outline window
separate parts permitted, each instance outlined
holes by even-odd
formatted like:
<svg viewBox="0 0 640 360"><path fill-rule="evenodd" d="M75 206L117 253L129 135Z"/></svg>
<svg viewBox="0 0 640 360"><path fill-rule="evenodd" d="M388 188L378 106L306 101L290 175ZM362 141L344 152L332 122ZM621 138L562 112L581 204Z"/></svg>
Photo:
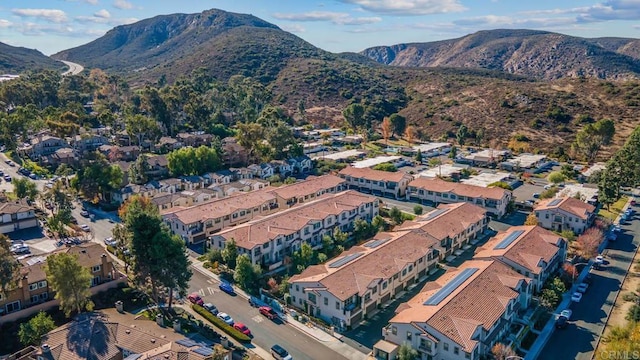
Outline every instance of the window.
<svg viewBox="0 0 640 360"><path fill-rule="evenodd" d="M269 243L266 243L262 245L263 249L265 249L269 248Z"/></svg>
<svg viewBox="0 0 640 360"><path fill-rule="evenodd" d="M96 286L100 284L100 276L97 276L92 279L91 286Z"/></svg>
<svg viewBox="0 0 640 360"><path fill-rule="evenodd" d="M243 210L244 211L240 211L240 216L244 216L245 215L245 211Z"/></svg>
<svg viewBox="0 0 640 360"><path fill-rule="evenodd" d="M295 304L296 300L295 296L292 296L291 299L292 299L292 303Z"/></svg>
<svg viewBox="0 0 640 360"><path fill-rule="evenodd" d="M300 285L296 285L295 287L297 292L299 292L300 291L299 286Z"/></svg>
<svg viewBox="0 0 640 360"><path fill-rule="evenodd" d="M38 287L37 288L37 283L32 283L34 284L29 284L29 290L32 291L36 290Z"/></svg>
<svg viewBox="0 0 640 360"><path fill-rule="evenodd" d="M387 282L386 281L382 283L382 288L384 291L387 287Z"/></svg>
<svg viewBox="0 0 640 360"><path fill-rule="evenodd" d="M38 282L38 288L43 288L47 286L47 281L45 280L46 281L42 281Z"/></svg>
<svg viewBox="0 0 640 360"><path fill-rule="evenodd" d="M339 310L340 308L340 302L338 301L335 302L336 310Z"/></svg>
<svg viewBox="0 0 640 360"><path fill-rule="evenodd" d="M309 293L308 296L308 300L311 302L315 304L316 302L316 295L312 293Z"/></svg>
<svg viewBox="0 0 640 360"><path fill-rule="evenodd" d="M450 350L449 349L449 344L447 343L443 343L443 349L446 351Z"/></svg>
<svg viewBox="0 0 640 360"><path fill-rule="evenodd" d="M375 294L377 293L377 286L372 288L372 293Z"/></svg>
<svg viewBox="0 0 640 360"><path fill-rule="evenodd" d="M235 219L239 216L237 215L239 214L235 213L232 215L233 219Z"/></svg>
<svg viewBox="0 0 640 360"><path fill-rule="evenodd" d="M470 353L466 353L465 351L465 357L466 359L470 359L471 358L471 354Z"/></svg>
<svg viewBox="0 0 640 360"><path fill-rule="evenodd" d="M391 331L393 335L397 335L397 328L396 326L392 326L391 329Z"/></svg>
<svg viewBox="0 0 640 360"><path fill-rule="evenodd" d="M30 303L33 304L39 302L39 296L37 295L32 295L30 299Z"/></svg>
<svg viewBox="0 0 640 360"><path fill-rule="evenodd" d="M407 331L406 338L409 341L413 340L412 339L412 333L409 331Z"/></svg>
<svg viewBox="0 0 640 360"><path fill-rule="evenodd" d="M459 354L459 347L455 346L457 347L454 347L454 354L457 355Z"/></svg>
<svg viewBox="0 0 640 360"><path fill-rule="evenodd" d="M328 298L324 298L324 305L327 306L328 306Z"/></svg>
<svg viewBox="0 0 640 360"><path fill-rule="evenodd" d="M40 295L40 299L41 301L45 301L48 300L48 293L46 292L41 294Z"/></svg>
<svg viewBox="0 0 640 360"><path fill-rule="evenodd" d="M96 265L98 266L93 266L92 268L92 272L96 272L100 271L101 267L100 265Z"/></svg>

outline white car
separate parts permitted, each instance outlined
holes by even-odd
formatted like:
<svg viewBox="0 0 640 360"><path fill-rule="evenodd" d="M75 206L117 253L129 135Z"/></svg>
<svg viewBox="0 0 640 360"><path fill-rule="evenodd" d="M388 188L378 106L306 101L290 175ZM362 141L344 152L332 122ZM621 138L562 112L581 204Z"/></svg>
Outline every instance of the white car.
<svg viewBox="0 0 640 360"><path fill-rule="evenodd" d="M603 265L604 263L604 257L601 255L597 255L595 259L595 263L598 265Z"/></svg>
<svg viewBox="0 0 640 360"><path fill-rule="evenodd" d="M230 317L227 313L221 312L222 313L218 313L217 317L224 321L227 324L231 326L235 325L234 324L234 321L231 316Z"/></svg>
<svg viewBox="0 0 640 360"><path fill-rule="evenodd" d="M572 296L571 297L571 301L576 302L580 302L582 298L583 294L579 292L574 292Z"/></svg>
<svg viewBox="0 0 640 360"><path fill-rule="evenodd" d="M90 232L91 229L90 229L89 225L85 224L81 224L83 225L80 225L80 227L83 231L88 232Z"/></svg>
<svg viewBox="0 0 640 360"><path fill-rule="evenodd" d="M589 285L585 283L582 283L577 286L577 291L581 293L585 293L589 286Z"/></svg>
<svg viewBox="0 0 640 360"><path fill-rule="evenodd" d="M109 246L115 246L116 244L115 238L114 240L113 237L109 237L104 239L104 243Z"/></svg>
<svg viewBox="0 0 640 360"><path fill-rule="evenodd" d="M567 318L567 320L571 320L572 310L568 309L564 309L560 314L560 316L563 316Z"/></svg>
<svg viewBox="0 0 640 360"><path fill-rule="evenodd" d="M616 225L613 227L613 231L615 232L619 232L621 231L621 227L620 225Z"/></svg>

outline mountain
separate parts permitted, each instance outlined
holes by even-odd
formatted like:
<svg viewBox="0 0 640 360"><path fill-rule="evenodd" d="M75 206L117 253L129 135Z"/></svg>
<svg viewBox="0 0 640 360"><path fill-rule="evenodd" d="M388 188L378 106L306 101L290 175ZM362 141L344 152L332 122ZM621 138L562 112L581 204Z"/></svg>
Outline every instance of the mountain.
<svg viewBox="0 0 640 360"><path fill-rule="evenodd" d="M502 30L480 31L460 38L434 42L399 44L391 46L382 46L365 49L362 54L383 64L405 67L440 67L481 68L495 70L547 80L568 77L588 77L604 79L619 79L640 78L640 39L600 38L591 39L575 37L550 32L530 30Z"/></svg>
<svg viewBox="0 0 640 360"><path fill-rule="evenodd" d="M36 50L11 46L0 42L0 73L18 74L26 70L49 69L63 69L65 65L47 56Z"/></svg>
<svg viewBox="0 0 640 360"><path fill-rule="evenodd" d="M57 59L68 60L79 63L86 67L95 67L125 75L130 78L156 81L158 76L165 75L168 80L175 80L179 75L186 74L200 67L207 67L211 74L219 78L224 79L236 74L255 77L266 83L274 79L290 58L300 58L335 59L340 57L317 48L294 35L284 31L272 24L251 15L232 13L212 8L202 13L162 15L140 21L133 24L119 26L111 30L101 37L87 44L57 53L53 57ZM365 61L370 60L357 54L351 54L344 57L357 57Z"/></svg>

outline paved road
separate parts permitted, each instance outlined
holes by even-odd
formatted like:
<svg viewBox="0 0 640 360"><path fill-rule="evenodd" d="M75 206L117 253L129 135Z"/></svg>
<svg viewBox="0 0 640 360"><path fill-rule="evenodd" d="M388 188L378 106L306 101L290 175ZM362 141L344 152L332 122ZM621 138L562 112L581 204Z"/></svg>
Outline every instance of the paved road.
<svg viewBox="0 0 640 360"><path fill-rule="evenodd" d="M280 344L296 359L348 359L335 352L315 339L289 325L274 322L261 315L256 308L251 307L245 299L239 296L231 296L219 290L217 281L194 269L189 292L199 292L204 301L213 303L220 311L228 313L235 321L244 323L252 332L254 337L252 343L267 351L275 344Z"/></svg>
<svg viewBox="0 0 640 360"><path fill-rule="evenodd" d="M640 222L635 214L635 220L630 222L623 226L623 231L616 242L610 242L606 252L606 258L609 263L601 270L592 270L593 281L583 299L580 303L573 303L571 307L573 311L573 319L567 328L555 331L537 359L575 359L590 360L607 317L611 311L616 296L630 263L633 259L635 251L640 241Z"/></svg>
<svg viewBox="0 0 640 360"><path fill-rule="evenodd" d="M62 60L59 60L69 67L69 70L68 70L62 74L63 76L72 75L76 75L80 73L84 70L84 67L76 63L71 62Z"/></svg>

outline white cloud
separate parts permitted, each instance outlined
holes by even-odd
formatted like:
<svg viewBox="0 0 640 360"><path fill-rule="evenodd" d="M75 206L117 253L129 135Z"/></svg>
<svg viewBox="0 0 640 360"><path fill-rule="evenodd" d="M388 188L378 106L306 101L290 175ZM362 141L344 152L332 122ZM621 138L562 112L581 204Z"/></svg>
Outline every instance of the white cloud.
<svg viewBox="0 0 640 360"><path fill-rule="evenodd" d="M120 9L131 9L135 6L130 2L125 0L115 0L113 4L114 7Z"/></svg>
<svg viewBox="0 0 640 360"><path fill-rule="evenodd" d="M8 28L12 26L13 24L9 21L4 19L0 19L0 28Z"/></svg>
<svg viewBox="0 0 640 360"><path fill-rule="evenodd" d="M62 23L67 22L67 17L65 12L61 10L55 9L12 9L12 13L17 16L22 17L29 17L40 18L53 23Z"/></svg>
<svg viewBox="0 0 640 360"><path fill-rule="evenodd" d="M65 0L68 2L76 2L78 1L86 3L93 5L97 5L98 4L98 0Z"/></svg>
<svg viewBox="0 0 640 360"><path fill-rule="evenodd" d="M298 24L291 24L283 26L282 25L282 29L285 31L293 33L302 33L306 32L306 30L302 25Z"/></svg>
<svg viewBox="0 0 640 360"><path fill-rule="evenodd" d="M364 10L380 14L397 15L408 15L406 16L436 14L457 12L461 12L468 9L462 5L459 0L338 0L341 2L360 6Z"/></svg>
<svg viewBox="0 0 640 360"><path fill-rule="evenodd" d="M102 9L95 13L94 14L95 17L107 19L111 17L111 15L106 9Z"/></svg>
<svg viewBox="0 0 640 360"><path fill-rule="evenodd" d="M283 20L312 22L313 21L329 21L338 25L359 25L376 23L382 20L380 17L353 17L347 13L324 11L313 11L309 12L296 14L294 13L277 13L272 16L278 19Z"/></svg>

